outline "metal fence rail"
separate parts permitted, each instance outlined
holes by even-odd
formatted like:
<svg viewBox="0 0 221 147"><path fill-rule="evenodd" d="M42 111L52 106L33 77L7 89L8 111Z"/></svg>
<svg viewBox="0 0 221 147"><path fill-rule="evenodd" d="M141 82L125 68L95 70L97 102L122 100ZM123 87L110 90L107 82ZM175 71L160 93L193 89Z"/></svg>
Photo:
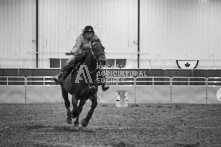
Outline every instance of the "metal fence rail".
<svg viewBox="0 0 221 147"><path fill-rule="evenodd" d="M171 80L172 83L170 84L175 85L207 85L207 81L205 77L172 77Z"/></svg>
<svg viewBox="0 0 221 147"><path fill-rule="evenodd" d="M207 85L210 86L214 86L212 87L217 86L221 86L221 77L210 77L208 78L207 79Z"/></svg>
<svg viewBox="0 0 221 147"><path fill-rule="evenodd" d="M130 102L137 103L201 103L208 104L221 102L221 77L207 77L209 78L201 77L154 77L148 76L150 77L107 77L107 84L112 85L109 91L104 93L103 97L105 97L104 101L113 102L116 95L116 90L126 90L130 95ZM61 97L60 89L59 85L55 85L54 81L52 76L30 76L26 77L20 76L0 76L0 103L8 102L6 103L15 102L33 103L38 102L50 102L61 101L60 95ZM220 96L217 96L217 94L220 90ZM102 91L100 91L101 96L102 96Z"/></svg>
<svg viewBox="0 0 221 147"><path fill-rule="evenodd" d="M26 85L26 78L22 76L0 76L0 85Z"/></svg>
<svg viewBox="0 0 221 147"><path fill-rule="evenodd" d="M221 77L207 77L209 78L203 77L162 77L158 76L154 77L149 76L151 77L107 77L107 83L110 85L172 85L170 86L177 85L186 85L190 86L193 85L198 86L196 85L203 86L201 85L208 86L221 86ZM55 85L53 78L53 76L30 76L26 77L22 76L0 76L0 85Z"/></svg>
<svg viewBox="0 0 221 147"><path fill-rule="evenodd" d="M136 77L135 80L135 84L138 85L170 85L171 83L171 78L169 77Z"/></svg>
<svg viewBox="0 0 221 147"><path fill-rule="evenodd" d="M26 78L26 85L55 85L55 83L53 79L53 76L29 76L27 77Z"/></svg>

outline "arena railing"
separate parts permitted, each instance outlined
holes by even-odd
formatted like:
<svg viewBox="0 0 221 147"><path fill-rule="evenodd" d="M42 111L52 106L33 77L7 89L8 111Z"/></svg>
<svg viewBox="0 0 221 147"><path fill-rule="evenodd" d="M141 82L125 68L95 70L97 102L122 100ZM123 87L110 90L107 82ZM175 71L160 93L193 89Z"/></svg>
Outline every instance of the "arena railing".
<svg viewBox="0 0 221 147"><path fill-rule="evenodd" d="M53 76L29 76L27 77L26 78L26 85L55 85L55 83L53 79Z"/></svg>
<svg viewBox="0 0 221 147"><path fill-rule="evenodd" d="M221 77L208 77L207 80L207 86L213 86L211 87L221 86Z"/></svg>
<svg viewBox="0 0 221 147"><path fill-rule="evenodd" d="M166 102L176 103L177 102L186 102L186 97L185 92L190 97L195 94L195 99L201 102L210 103L217 102L216 95L217 91L221 88L221 77L172 77L150 76L148 77L107 77L107 83L110 85L117 86L112 89L113 93L113 90L124 89L128 90L132 96L135 100L135 104L139 100L141 100L140 93L146 96L150 93L155 94L156 98L160 102L166 99ZM28 97L30 102L34 98L30 98L33 94L32 92L34 91L34 94L42 91L42 90L46 89L46 95L50 92L54 93L55 91L60 92L58 85L55 85L53 78L53 76L30 76L26 77L20 76L0 76L0 86L2 92L7 94L11 94L11 89L16 94L16 98L18 97L18 93L20 93L20 97L25 97L25 103ZM152 99L151 95L149 95L149 98L144 98L148 100ZM160 99L160 95L164 95L164 99ZM50 87L43 87L48 86ZM15 91L13 90L18 89Z"/></svg>
<svg viewBox="0 0 221 147"><path fill-rule="evenodd" d="M171 78L169 77L165 77L155 76L157 77L151 76L153 77L149 76L151 77L136 77L135 80L135 84L138 85L170 85L171 83Z"/></svg>
<svg viewBox="0 0 221 147"><path fill-rule="evenodd" d="M172 85L170 86L177 85L190 85L188 86L194 85L217 86L221 86L221 77L207 77L209 78L203 77L166 77L156 76L148 77L107 77L107 83L110 85ZM53 76L30 76L26 77L22 76L0 76L0 85L55 85L53 78Z"/></svg>
<svg viewBox="0 0 221 147"><path fill-rule="evenodd" d="M108 86L109 85L135 85L136 83L135 84L136 81L134 77L112 77L110 76L106 78Z"/></svg>
<svg viewBox="0 0 221 147"><path fill-rule="evenodd" d="M0 76L0 85L26 85L26 78L22 76Z"/></svg>
<svg viewBox="0 0 221 147"><path fill-rule="evenodd" d="M207 82L206 77L172 77L171 80L171 85L189 85L187 86L196 85L194 86L201 85L207 85Z"/></svg>

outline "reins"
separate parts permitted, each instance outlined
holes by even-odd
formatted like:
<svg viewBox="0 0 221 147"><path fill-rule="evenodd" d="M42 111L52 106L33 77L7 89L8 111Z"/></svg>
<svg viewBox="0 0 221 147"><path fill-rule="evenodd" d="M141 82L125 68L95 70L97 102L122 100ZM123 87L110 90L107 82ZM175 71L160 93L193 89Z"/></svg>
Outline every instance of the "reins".
<svg viewBox="0 0 221 147"><path fill-rule="evenodd" d="M92 46L98 42L93 42L90 48L90 51L93 57L96 61L96 62L100 67L101 65L101 64L97 57L95 55L92 49ZM98 71L100 69L98 68L94 69L94 70L90 72L92 74Z"/></svg>

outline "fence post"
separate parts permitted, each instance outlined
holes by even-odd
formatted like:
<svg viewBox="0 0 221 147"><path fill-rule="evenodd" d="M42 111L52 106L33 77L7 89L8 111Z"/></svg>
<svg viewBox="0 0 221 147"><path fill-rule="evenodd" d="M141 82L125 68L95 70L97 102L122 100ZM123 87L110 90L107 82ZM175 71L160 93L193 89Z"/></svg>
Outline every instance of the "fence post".
<svg viewBox="0 0 221 147"><path fill-rule="evenodd" d="M136 80L137 82L136 77L134 77L134 82L135 94L135 98L134 102L136 105Z"/></svg>
<svg viewBox="0 0 221 147"><path fill-rule="evenodd" d="M206 105L208 102L207 103L208 98L208 78L206 78Z"/></svg>
<svg viewBox="0 0 221 147"><path fill-rule="evenodd" d="M173 95L172 94L173 88L172 84L173 86L172 82L173 78L169 77L170 79L170 101L172 105L172 101Z"/></svg>
<svg viewBox="0 0 221 147"><path fill-rule="evenodd" d="M27 77L25 77L25 104L27 104Z"/></svg>

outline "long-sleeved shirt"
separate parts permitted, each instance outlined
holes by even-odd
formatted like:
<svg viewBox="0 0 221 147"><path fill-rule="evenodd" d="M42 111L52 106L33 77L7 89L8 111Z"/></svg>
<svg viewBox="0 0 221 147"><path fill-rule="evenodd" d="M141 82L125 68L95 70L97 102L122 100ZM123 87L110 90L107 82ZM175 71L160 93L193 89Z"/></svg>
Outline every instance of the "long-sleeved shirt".
<svg viewBox="0 0 221 147"><path fill-rule="evenodd" d="M98 35L94 34L91 40L89 40L86 38L85 38L83 34L82 34L78 36L76 40L76 42L71 51L71 52L76 53L80 48L84 49L82 48L90 48L91 47L91 43L95 40L100 42L100 39L96 36Z"/></svg>

